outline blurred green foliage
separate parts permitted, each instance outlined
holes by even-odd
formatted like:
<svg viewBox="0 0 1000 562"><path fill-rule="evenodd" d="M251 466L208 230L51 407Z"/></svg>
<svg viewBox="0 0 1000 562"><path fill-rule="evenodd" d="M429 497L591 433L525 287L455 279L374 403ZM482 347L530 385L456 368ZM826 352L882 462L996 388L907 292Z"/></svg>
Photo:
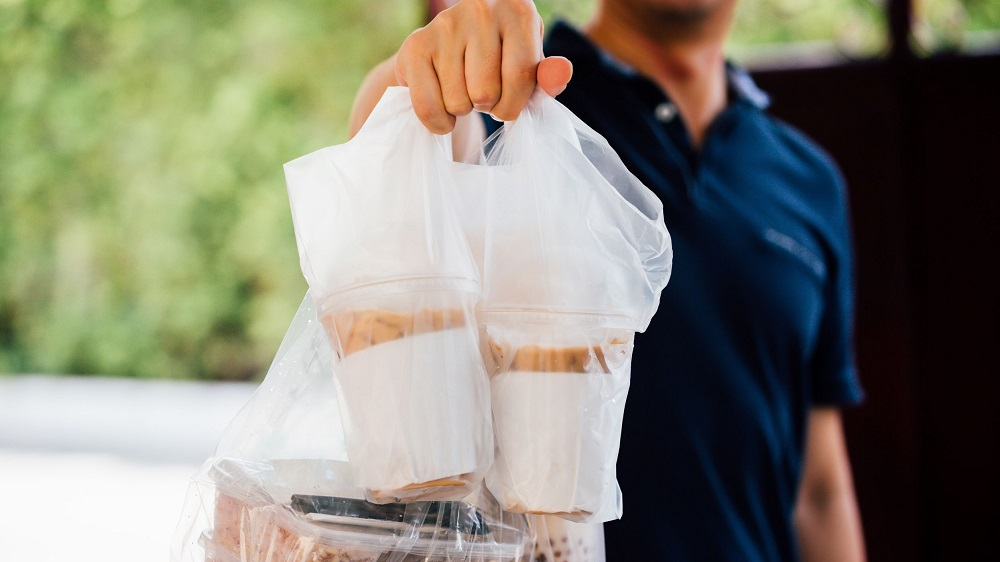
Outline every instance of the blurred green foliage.
<svg viewBox="0 0 1000 562"><path fill-rule="evenodd" d="M209 0L0 0L0 372L94 373L144 377L245 379L262 376L306 288L300 273L281 165L301 155L345 140L347 118L354 93L367 69L391 54L424 17L425 3L419 0ZM741 0L731 49L793 41L831 41L852 57L876 54L885 48L884 19L880 0ZM994 0L923 0L928 21L957 21L966 29L997 29L1000 17ZM579 24L587 21L596 0L538 0L539 9L548 22L558 13Z"/></svg>
<svg viewBox="0 0 1000 562"><path fill-rule="evenodd" d="M790 43L801 45L823 45L838 56L845 58L865 58L880 55L888 49L888 38L883 0L828 0L819 2L812 0L741 0L737 7L734 26L728 46L731 56L742 62L749 63L757 59L770 57L774 46Z"/></svg>
<svg viewBox="0 0 1000 562"><path fill-rule="evenodd" d="M1000 50L1000 0L914 0L914 24L911 45L918 54L927 55L942 51L949 52L971 50Z"/></svg>
<svg viewBox="0 0 1000 562"><path fill-rule="evenodd" d="M0 372L98 373L127 376L244 379L259 375L269 362L306 288L300 274L281 164L313 150L345 140L347 118L353 96L366 70L392 53L424 16L423 5L413 0L266 1L260 0L0 0Z"/></svg>
<svg viewBox="0 0 1000 562"><path fill-rule="evenodd" d="M869 58L882 55L889 49L886 13L888 0L738 0L734 24L727 47L729 56L744 64L769 63L800 54L817 53L820 60ZM913 48L922 56L938 52L972 49L1000 49L1000 2L996 0L913 0ZM535 0L540 12L548 22L556 15L581 26L588 20L598 0Z"/></svg>
<svg viewBox="0 0 1000 562"><path fill-rule="evenodd" d="M773 51L770 46L790 43L827 42L847 57L860 57L876 55L886 48L883 0L828 0L821 2L813 0L738 0L734 24L727 50L737 60L751 60L762 57L759 53L762 49L765 56ZM576 24L585 24L597 0L535 0L540 12L547 21L555 14Z"/></svg>

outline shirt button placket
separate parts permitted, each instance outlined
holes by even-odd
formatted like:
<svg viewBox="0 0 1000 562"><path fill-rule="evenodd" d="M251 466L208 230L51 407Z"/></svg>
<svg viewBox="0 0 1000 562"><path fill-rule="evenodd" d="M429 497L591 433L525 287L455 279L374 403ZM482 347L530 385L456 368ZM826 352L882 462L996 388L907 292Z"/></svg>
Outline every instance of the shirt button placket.
<svg viewBox="0 0 1000 562"><path fill-rule="evenodd" d="M664 101L655 106L653 112L656 120L665 125L672 123L676 118L678 114L678 110L676 105L670 101ZM681 169L687 193L692 199L697 196L699 189L697 174L697 170L691 170L686 161L682 162L677 162Z"/></svg>

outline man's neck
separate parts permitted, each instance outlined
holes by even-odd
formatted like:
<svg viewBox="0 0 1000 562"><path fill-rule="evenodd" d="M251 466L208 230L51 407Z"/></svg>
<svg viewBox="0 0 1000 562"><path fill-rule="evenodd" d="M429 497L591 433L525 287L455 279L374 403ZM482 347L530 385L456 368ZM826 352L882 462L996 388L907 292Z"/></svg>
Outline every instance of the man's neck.
<svg viewBox="0 0 1000 562"><path fill-rule="evenodd" d="M657 17L657 13L638 13L633 9L624 9L611 2L605 2L585 30L587 36L599 46L649 78L667 93L676 106L688 130L695 147L700 147L712 122L726 105L726 72L722 47L731 17L732 5L724 3L715 10L699 18Z"/></svg>

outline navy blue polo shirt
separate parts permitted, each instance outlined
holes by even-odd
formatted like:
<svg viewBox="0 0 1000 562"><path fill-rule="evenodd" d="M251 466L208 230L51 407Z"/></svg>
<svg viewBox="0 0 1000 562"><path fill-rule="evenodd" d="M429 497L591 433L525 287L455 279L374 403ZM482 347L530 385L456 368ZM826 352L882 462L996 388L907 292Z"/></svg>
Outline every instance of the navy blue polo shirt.
<svg viewBox="0 0 1000 562"><path fill-rule="evenodd" d="M814 405L847 405L861 400L852 353L852 259L844 184L832 160L799 132L764 113L767 98L744 72L729 68L729 103L711 126L701 150L695 151L674 106L658 86L601 53L575 29L558 23L545 42L545 54L567 56L574 63L574 77L559 100L609 141L630 170L661 198L674 249L673 273L649 330L637 336L617 473L624 497L624 519L605 525L608 560L798 560L792 513L802 470L807 415Z"/></svg>

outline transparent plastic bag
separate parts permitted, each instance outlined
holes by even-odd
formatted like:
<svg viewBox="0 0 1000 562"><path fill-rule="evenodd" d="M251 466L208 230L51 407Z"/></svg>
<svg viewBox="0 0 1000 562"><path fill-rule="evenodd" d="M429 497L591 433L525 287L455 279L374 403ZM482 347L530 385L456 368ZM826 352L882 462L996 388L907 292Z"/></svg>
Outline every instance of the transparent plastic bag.
<svg viewBox="0 0 1000 562"><path fill-rule="evenodd" d="M286 167L302 267L311 287L258 391L227 428L216 452L193 479L172 552L172 562L452 561L603 562L602 521L621 516L622 502L614 471L630 368L633 334L647 326L670 271L670 244L657 199L628 172L604 141L553 100L535 96L518 121L489 141L482 161L472 166L451 163L447 139L431 135L414 118L405 89L389 89L356 141L305 156ZM498 457L493 464L494 422Z"/></svg>
<svg viewBox="0 0 1000 562"><path fill-rule="evenodd" d="M467 183L486 185L485 191L468 184L459 195L467 207L469 197L485 199L478 212L484 219L484 233L473 237L482 240L484 309L589 314L603 317L606 324L644 332L658 306L660 294L670 278L672 250L660 200L629 171L607 141L556 100L537 90L515 122L510 122L487 141L477 163L482 177L464 177Z"/></svg>
<svg viewBox="0 0 1000 562"><path fill-rule="evenodd" d="M493 447L488 382L481 357L475 311L481 299L479 273L453 205L455 185L449 139L429 133L414 115L406 88L392 88L385 94L358 135L346 144L326 148L287 163L285 170L301 264L335 353L334 370L348 450L356 483L365 489L369 500L379 502L462 498L475 490L492 461Z"/></svg>
<svg viewBox="0 0 1000 562"><path fill-rule="evenodd" d="M624 407L629 384L633 334L647 328L671 271L672 250L659 199L630 173L605 140L553 99L537 91L521 115L488 140L476 168L482 177L463 196L468 215L482 217L484 233L468 235L481 243L484 299L479 318L490 378L497 454L485 482L505 510L552 515L579 522L599 522L621 517L622 500L615 473Z"/></svg>
<svg viewBox="0 0 1000 562"><path fill-rule="evenodd" d="M418 501L378 505L365 500L365 490L354 484L331 371L335 355L309 294L296 315L263 383L226 429L216 451L193 478L172 548L171 562L292 562L349 561L382 562L422 561L521 562L531 557L532 531L523 515L504 512L483 487L459 501Z"/></svg>

